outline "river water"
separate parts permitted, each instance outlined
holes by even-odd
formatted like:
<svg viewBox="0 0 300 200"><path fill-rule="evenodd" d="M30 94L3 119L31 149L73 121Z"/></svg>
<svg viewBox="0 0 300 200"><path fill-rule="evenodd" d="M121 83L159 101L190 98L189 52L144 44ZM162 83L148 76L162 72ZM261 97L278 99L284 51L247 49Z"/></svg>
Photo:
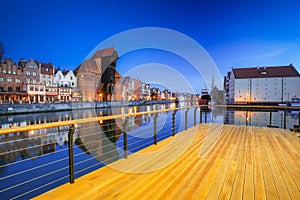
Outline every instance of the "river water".
<svg viewBox="0 0 300 200"><path fill-rule="evenodd" d="M12 198L21 199L27 199L33 197L65 183L69 182L68 153L68 136L69 126L33 131L29 131L21 133L13 133L0 136L0 195L1 199L8 199ZM74 150L75 178L79 177L117 160L123 158L125 153L129 155L154 143L153 137L154 123L154 115L147 114L147 115L116 119L78 125L75 129L73 141L74 145ZM75 119L132 113L156 110L162 110L179 106L174 104L168 104L166 105L154 105L84 110L75 110L71 111L16 115L0 116L1 127L23 126L50 122L65 121ZM281 111L265 111L229 110L218 108L220 109L209 109L202 117L203 122L258 126L266 126L270 125L283 128L284 113ZM175 133L179 133L187 127L191 127L195 124L194 118L196 113L196 123L200 122L200 110L190 109L175 112ZM162 112L157 115L157 140L160 141L172 135L172 112ZM291 128L299 123L299 114L291 112L287 114L287 129ZM124 151L124 133L127 133L128 152Z"/></svg>

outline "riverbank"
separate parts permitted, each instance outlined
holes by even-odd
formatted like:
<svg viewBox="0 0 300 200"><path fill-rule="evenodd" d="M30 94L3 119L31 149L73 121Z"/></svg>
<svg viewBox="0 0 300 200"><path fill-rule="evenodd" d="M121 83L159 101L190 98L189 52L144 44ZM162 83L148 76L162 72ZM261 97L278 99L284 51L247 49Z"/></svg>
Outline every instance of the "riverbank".
<svg viewBox="0 0 300 200"><path fill-rule="evenodd" d="M86 102L66 103L62 103L40 104L1 104L0 107L0 115L13 114L37 113L44 112L49 112L64 111L82 109L95 109L99 108L116 107L137 106L144 105L163 104L174 103L174 101L172 100L161 100L159 101L140 101L118 102Z"/></svg>

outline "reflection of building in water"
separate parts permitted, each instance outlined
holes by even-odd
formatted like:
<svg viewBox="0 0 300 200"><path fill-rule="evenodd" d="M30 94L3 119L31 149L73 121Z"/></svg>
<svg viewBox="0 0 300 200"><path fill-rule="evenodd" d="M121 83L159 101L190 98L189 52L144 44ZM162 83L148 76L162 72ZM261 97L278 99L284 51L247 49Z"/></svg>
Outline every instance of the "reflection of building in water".
<svg viewBox="0 0 300 200"><path fill-rule="evenodd" d="M107 164L119 159L119 155L117 150L115 144L121 133L121 129L116 129L116 125L115 120L104 120L100 127L99 122L94 122L82 124L81 128L78 131L78 138L75 143L84 151L87 153L90 153L101 162L107 163Z"/></svg>
<svg viewBox="0 0 300 200"><path fill-rule="evenodd" d="M21 133L13 133L2 135L0 137L0 152L6 152L0 155L0 165L3 165L7 163L12 163L18 160L24 160L30 158L34 159L39 156L45 154L55 152L57 143L61 147L68 142L68 136L69 126L65 126L61 127L57 127L46 129L37 130L35 131L33 130ZM78 136L75 129L73 143Z"/></svg>
<svg viewBox="0 0 300 200"><path fill-rule="evenodd" d="M226 113L226 118L225 123L239 125L244 125L248 124L250 126L257 126L266 127L270 125L270 111L260 112L262 111L255 111L235 110L227 110ZM284 120L284 113L281 111L273 111L272 114L272 121L271 125L273 126L277 126L281 128L283 128ZM298 124L298 117L297 115L287 114L287 120L286 124L287 128L292 128L293 126Z"/></svg>

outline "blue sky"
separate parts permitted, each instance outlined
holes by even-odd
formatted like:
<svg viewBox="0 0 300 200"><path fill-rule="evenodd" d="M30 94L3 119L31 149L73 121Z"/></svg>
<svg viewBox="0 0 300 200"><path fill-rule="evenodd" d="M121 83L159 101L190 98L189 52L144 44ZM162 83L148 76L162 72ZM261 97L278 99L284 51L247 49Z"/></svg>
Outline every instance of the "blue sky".
<svg viewBox="0 0 300 200"><path fill-rule="evenodd" d="M193 1L189 0L182 1L176 0L127 1L117 0L113 1L85 0L63 0L59 1L47 0L29 0L23 1L12 0L8 1L0 0L1 9L0 16L1 22L0 41L4 43L6 57L11 57L17 61L21 58L27 59L32 58L45 62L51 62L56 66L68 69L75 69L89 53L95 47L101 42L114 35L127 30L142 27L161 27L171 29L182 33L194 39L207 51L217 66L222 76L233 67L242 67L280 65L288 65L292 63L300 71L300 1L278 0L228 0L224 1L218 0ZM136 54L141 56L131 59L121 58L117 66L124 73L140 59L142 55ZM143 63L156 62L163 60L154 56L143 57ZM195 88L199 89L202 84L196 83ZM163 63L174 63L174 60ZM173 59L168 55L165 59ZM185 73L191 74L192 70ZM196 77L192 82L197 82Z"/></svg>

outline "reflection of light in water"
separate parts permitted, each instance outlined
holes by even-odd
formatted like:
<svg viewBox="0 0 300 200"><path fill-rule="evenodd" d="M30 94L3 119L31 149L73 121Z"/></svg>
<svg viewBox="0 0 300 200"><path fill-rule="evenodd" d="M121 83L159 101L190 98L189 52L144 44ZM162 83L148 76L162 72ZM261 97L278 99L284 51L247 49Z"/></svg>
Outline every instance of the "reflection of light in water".
<svg viewBox="0 0 300 200"><path fill-rule="evenodd" d="M29 130L29 133L32 137L35 133L34 132L34 130Z"/></svg>
<svg viewBox="0 0 300 200"><path fill-rule="evenodd" d="M134 109L134 113L138 112L137 111L137 106L133 106L135 107L132 109Z"/></svg>

